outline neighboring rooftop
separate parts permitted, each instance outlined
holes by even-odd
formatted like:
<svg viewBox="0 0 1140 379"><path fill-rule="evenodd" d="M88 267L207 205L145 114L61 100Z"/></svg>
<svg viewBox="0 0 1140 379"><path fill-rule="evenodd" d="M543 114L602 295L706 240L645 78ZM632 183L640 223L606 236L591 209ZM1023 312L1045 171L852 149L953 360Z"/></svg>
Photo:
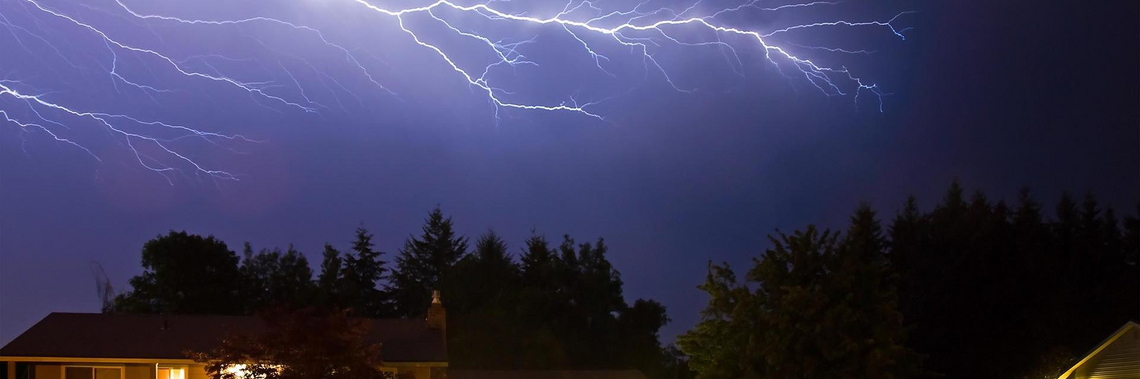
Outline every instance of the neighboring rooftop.
<svg viewBox="0 0 1140 379"><path fill-rule="evenodd" d="M262 319L252 316L118 314L78 313L52 313L0 349L0 356L34 357L178 359L187 359L183 352L187 350L206 350L215 346L226 335L237 332L255 332L267 328ZM430 329L425 320L411 319L370 319L370 328L365 337L368 342L381 343L383 350L382 360L392 362L447 362L447 355L443 331Z"/></svg>

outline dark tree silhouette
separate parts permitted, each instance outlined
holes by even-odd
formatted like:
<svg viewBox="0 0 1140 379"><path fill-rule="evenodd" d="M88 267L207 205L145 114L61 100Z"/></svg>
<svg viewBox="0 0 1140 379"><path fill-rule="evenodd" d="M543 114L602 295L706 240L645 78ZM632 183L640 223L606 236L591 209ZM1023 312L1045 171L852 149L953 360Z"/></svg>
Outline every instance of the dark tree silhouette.
<svg viewBox="0 0 1140 379"><path fill-rule="evenodd" d="M214 379L392 379L392 374L379 369L382 365L380 345L367 342L364 338L369 326L367 320L351 317L345 311L331 311L313 308L304 308L293 310L278 309L262 312L259 316L267 325L266 330L259 332L245 332L229 336L223 340L220 346L207 351L191 351L186 353L194 360L205 364L208 376Z"/></svg>
<svg viewBox="0 0 1140 379"><path fill-rule="evenodd" d="M424 315L431 301L430 294L441 287L442 276L467 254L467 239L455 233L450 217L446 218L438 207L429 214L422 229L422 235L418 238L412 236L407 239L396 260L397 266L391 277L392 291L397 314L406 317L420 317Z"/></svg>
<svg viewBox="0 0 1140 379"><path fill-rule="evenodd" d="M778 232L770 238L773 247L757 258L744 283L737 283L735 274L726 266L711 265L706 283L700 287L712 297L697 328L679 337L678 344L690 358L689 363L701 378L762 378L773 377L796 378L906 378L920 374L918 355L906 347L902 315L897 311L894 288L886 281L885 240L873 212L865 205L856 212L846 238L827 231L821 233L813 226L790 235Z"/></svg>
<svg viewBox="0 0 1140 379"><path fill-rule="evenodd" d="M250 313L262 309L279 306L294 308L307 306L312 303L317 289L312 280L312 271L309 266L307 259L290 245L284 255L278 250L263 250L255 255L247 242L243 251L243 260L240 270L245 283L242 289L247 308L246 312Z"/></svg>
<svg viewBox="0 0 1140 379"><path fill-rule="evenodd" d="M164 236L159 236L143 245L141 262L144 272L130 280L133 291L117 296L113 310L123 312L150 313L219 314L241 314L245 308L241 291L243 278L239 269L237 255L227 247L225 243L212 237L205 237L172 231Z"/></svg>
<svg viewBox="0 0 1140 379"><path fill-rule="evenodd" d="M388 270L385 266L386 262L380 259L384 253L375 250L372 241L372 234L367 230L361 227L356 230L351 252L343 257L343 265L340 273L337 277L340 281L338 295L341 302L340 306L352 309L359 314L374 317L386 316L393 313L388 293L378 288L382 280L386 280ZM335 265L330 261L330 266Z"/></svg>
<svg viewBox="0 0 1140 379"><path fill-rule="evenodd" d="M1042 213L1043 206L1031 197L1028 188L1021 191L1012 210L1004 202L992 203L982 194L975 194L968 203L962 200L960 186L954 182L941 203L929 212L921 212L912 197L893 221L890 230L890 265L899 288L900 307L912 331L912 346L927 357L926 369L947 377L1022 378L1055 377L1061 369L1125 322L1140 318L1140 271L1135 258L1137 233L1129 237L1127 224L1135 218L1126 218L1123 234L1112 208L1102 208L1090 193L1079 203L1065 193L1054 206L1051 220Z"/></svg>

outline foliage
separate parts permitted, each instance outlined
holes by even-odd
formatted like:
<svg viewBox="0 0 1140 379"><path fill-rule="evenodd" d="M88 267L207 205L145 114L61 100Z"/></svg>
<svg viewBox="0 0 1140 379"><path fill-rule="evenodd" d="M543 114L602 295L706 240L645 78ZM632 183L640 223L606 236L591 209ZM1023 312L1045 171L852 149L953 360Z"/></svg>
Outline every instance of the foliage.
<svg viewBox="0 0 1140 379"><path fill-rule="evenodd" d="M812 377L897 377L918 373L928 377L1039 378L1052 376L1125 322L1140 318L1140 261L1140 219L1125 216L1122 229L1113 209L1100 206L1090 193L1079 202L1065 193L1047 218L1042 206L1024 189L1013 207L1002 201L993 203L981 192L967 196L956 181L931 211L920 211L916 198L908 198L883 236L869 206L859 208L845 237L809 230L773 238L773 246L756 263L742 284L727 265L710 265L705 284L699 287L711 296L700 323L677 341L689 358L689 365L703 378ZM915 371L915 357L906 347L924 356L923 371Z"/></svg>
<svg viewBox="0 0 1140 379"><path fill-rule="evenodd" d="M438 207L431 212L422 229L421 238L409 237L396 260L397 267L392 276L392 293L395 299L397 314L404 317L419 317L424 315L431 301L430 292L439 288L444 274L459 260L467 254L467 239L456 234L450 218L445 218Z"/></svg>
<svg viewBox="0 0 1140 379"><path fill-rule="evenodd" d="M385 266L386 262L380 259L384 253L373 249L372 236L365 228L358 228L352 247L352 254L346 255L343 261L343 268L339 277L341 282L338 286L338 297L341 302L339 306L355 310L361 314L376 317L387 315L391 313L391 306L388 302L388 293L377 288L381 281L385 279L387 270Z"/></svg>
<svg viewBox="0 0 1140 379"><path fill-rule="evenodd" d="M145 243L142 254L143 273L130 281L134 291L116 297L113 312L248 314L266 308L351 309L353 316L422 318L433 289L441 289L448 309L448 335L453 367L500 369L636 368L655 378L686 378L695 371L705 378L809 377L904 377L911 376L1036 378L1050 375L1128 320L1140 319L1140 217L1117 217L1113 209L1101 206L1091 194L1078 200L1064 194L1054 207L1044 207L1023 190L1013 206L978 193L969 195L955 182L936 206L924 212L910 196L884 233L869 206L859 207L845 235L807 230L771 236L772 245L739 282L729 265L711 265L701 289L711 296L700 323L678 340L679 349L661 345L658 330L669 322L664 306L652 300L625 301L620 273L608 262L606 241L577 243L567 235L555 246L536 233L526 240L517 258L493 230L479 237L469 255L467 241L438 207L427 216L420 236L408 238L395 262L386 262L366 229L358 228L352 246L343 253L326 244L316 281L305 256L295 249L254 251L247 244L242 259L218 239L173 231ZM917 371L918 357L911 350L924 355L923 371Z"/></svg>
<svg viewBox="0 0 1140 379"><path fill-rule="evenodd" d="M205 237L172 231L164 236L159 236L145 244L142 250L142 265L144 272L130 280L133 291L118 296L115 300L114 311L146 313L229 314L241 313L244 309L242 294L239 290L242 286L242 276L238 266L238 257L225 243L212 237Z"/></svg>
<svg viewBox="0 0 1140 379"><path fill-rule="evenodd" d="M772 245L749 271L745 283L737 283L735 275L727 266L710 265L708 277L701 289L710 294L711 299L697 328L681 336L677 343L690 357L690 364L702 378L747 378L778 377L801 378L844 377L904 378L919 374L919 357L903 345L905 337L901 314L896 310L894 289L885 282L885 244L877 221L869 208L861 206L847 235L840 243L839 236L828 231L820 232L813 226L789 235L780 232L770 238Z"/></svg>
<svg viewBox="0 0 1140 379"><path fill-rule="evenodd" d="M287 251L283 254L278 250L263 250L255 255L247 242L244 249L242 264L240 270L245 282L244 292L248 313L274 306L301 307L309 305L315 295L316 287L312 280L312 272L305 257L290 245Z"/></svg>
<svg viewBox="0 0 1140 379"><path fill-rule="evenodd" d="M492 230L479 238L474 253L462 259L451 272L455 285L444 286L444 293L449 309L449 345L457 354L452 354L453 366L494 369L617 368L638 368L652 377L670 377L679 359L660 345L657 332L668 322L664 306L654 301L638 299L629 307L622 296L620 276L606 258L607 248L604 241L577 244L567 235L555 252L541 235L529 238L518 265L508 254L506 245Z"/></svg>
<svg viewBox="0 0 1140 379"><path fill-rule="evenodd" d="M266 330L258 332L248 331L227 337L217 348L207 351L187 352L196 361L205 363L208 376L215 379L374 379L387 378L386 373L378 369L382 366L380 345L367 343L364 338L370 326L366 319L352 318L344 311L331 311L314 308L304 308L295 310L270 310L259 315L266 323ZM242 370L231 370L239 366Z"/></svg>
<svg viewBox="0 0 1140 379"><path fill-rule="evenodd" d="M901 309L912 329L912 347L928 357L927 368L948 377L1038 377L1055 369L1056 362L1072 361L1074 353L1084 352L1126 322L1140 318L1140 269L1136 259L1140 225L1134 217L1126 217L1122 233L1113 209L1101 207L1091 193L1078 202L1065 193L1052 210L1053 219L1046 218L1042 205L1034 200L1027 189L1020 192L1017 203L1012 207L1001 201L993 203L980 191L966 199L960 186L955 182L931 212L920 212L913 197L890 225L890 263L898 282Z"/></svg>
<svg viewBox="0 0 1140 379"><path fill-rule="evenodd" d="M499 369L639 369L654 378L686 378L690 374L678 350L660 346L658 332L669 320L664 306L654 300L638 299L631 304L625 303L620 275L607 258L609 248L601 238L592 243L577 243L567 235L553 248L542 235L532 235L516 261L505 242L492 230L479 237L469 255L467 239L455 232L452 222L438 207L429 213L419 237L409 237L392 266L373 245L371 232L358 227L350 249L343 252L326 243L316 280L304 255L290 247L285 251L264 249L255 254L247 243L241 261L219 241L175 232L148 242L147 246L167 246L149 253L148 260L161 262L162 272L148 271L131 282L145 284L116 302L118 312L184 312L201 303L212 304L214 297L195 297L194 302L172 306L156 307L172 301L152 295L210 290L218 282L228 291L228 307L221 310L205 309L201 313L253 314L262 309L345 311L360 317L424 317L432 290L441 289L448 314L447 336L452 367ZM245 336L226 351L238 358L271 353L254 349L263 340ZM189 272L227 272L225 277L204 276L171 284L171 263ZM214 260L187 258L207 253L228 257L223 265L201 266Z"/></svg>

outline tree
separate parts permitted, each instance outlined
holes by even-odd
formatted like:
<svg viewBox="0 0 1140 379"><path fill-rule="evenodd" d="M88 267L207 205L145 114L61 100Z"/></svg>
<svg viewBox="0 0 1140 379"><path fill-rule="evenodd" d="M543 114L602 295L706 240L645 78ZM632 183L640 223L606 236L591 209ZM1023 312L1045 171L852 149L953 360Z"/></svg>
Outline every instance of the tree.
<svg viewBox="0 0 1140 379"><path fill-rule="evenodd" d="M144 272L130 280L133 291L118 296L115 300L114 311L144 313L221 314L238 314L244 312L243 294L239 291L244 281L238 266L238 256L223 243L211 236L207 237L172 231L164 236L159 236L143 245L141 262Z"/></svg>
<svg viewBox="0 0 1140 379"><path fill-rule="evenodd" d="M763 325L757 298L748 287L739 283L735 274L728 264L714 265L710 261L705 283L697 287L709 295L709 303L701 313L701 321L692 329L678 337L677 346L689 357L688 366L696 372L700 379L762 378L766 371L766 365L762 357L761 344L754 338L762 332Z"/></svg>
<svg viewBox="0 0 1140 379"><path fill-rule="evenodd" d="M381 345L365 340L370 325L368 320L350 317L346 311L332 311L312 308L293 310L273 310L264 312L258 316L266 323L267 329L261 332L249 331L227 337L214 349L203 351L192 351L187 354L198 362L204 363L208 376L215 379L370 379L393 378L390 373L381 371ZM236 366L242 370L232 370Z"/></svg>
<svg viewBox="0 0 1140 379"><path fill-rule="evenodd" d="M407 239L397 258L397 268L392 275L392 293L395 303L395 311L398 315L411 318L423 316L429 306L431 291L439 289L441 280L454 264L467 254L467 239L455 233L451 219L444 217L442 211L438 207L429 214L422 229L422 235L418 238L411 236Z"/></svg>
<svg viewBox="0 0 1140 379"><path fill-rule="evenodd" d="M455 351L464 353L452 355L452 363L459 367L498 368L510 367L518 357L519 349L517 342L526 332L520 329L518 306L518 287L522 281L518 266L507 251L507 244L493 231L488 231L477 239L473 253L466 256L456 264L451 275L454 280L448 281L442 291L447 303L449 316L448 335L448 345Z"/></svg>
<svg viewBox="0 0 1140 379"><path fill-rule="evenodd" d="M377 288L380 282L387 277L386 262L380 259L384 253L373 249L372 236L367 230L362 228L357 228L351 254L345 256L343 260L343 268L337 277L340 281L338 297L342 302L341 306L353 309L360 314L372 317L380 317L391 313L391 307L388 301L388 293ZM330 267L335 265L334 261L329 263ZM328 259L336 259L335 256Z"/></svg>
<svg viewBox="0 0 1140 379"><path fill-rule="evenodd" d="M945 377L1037 378L1056 371L1059 362L1072 362L1074 352L1084 351L1125 322L1140 317L1140 286L1140 269L1128 256L1127 244L1136 241L1122 235L1112 208L1101 208L1093 195L1087 193L1080 204L1066 193L1054 206L1052 220L1043 214L1043 205L1035 200L1028 189L1021 190L1012 209L1001 202L992 205L980 191L968 203L961 199L962 188L955 182L932 212L919 211L912 197L890 226L890 270L898 282L900 308L911 330L910 346L927 357L926 368ZM1004 357L999 364L993 361L994 356Z"/></svg>
<svg viewBox="0 0 1140 379"><path fill-rule="evenodd" d="M629 304L624 300L621 277L607 257L609 248L603 239L578 244L567 234L555 249L542 236L534 235L527 240L518 263L509 252L507 243L492 230L479 237L471 254L467 254L467 240L455 232L451 221L437 208L426 218L422 236L408 238L390 274L368 231L358 227L351 249L343 253L326 243L316 280L305 256L294 249L264 249L256 253L247 242L240 266L236 255L215 239L176 233L148 242L143 259L148 270L134 281L136 291L118 299L117 308L124 311L251 314L270 308L274 317L300 312L306 323L317 322L311 312L343 312L356 317L420 317L427 308L432 289L440 289L449 314L448 336L453 367L499 369L638 369L654 378L684 378L689 372L678 350L661 346L658 331L669 322L664 305L654 301L640 298ZM289 335L293 321L279 321L288 333L274 338L258 335L236 338L229 346L202 356L217 362L253 362L250 372L276 377L295 374L278 370L280 359L298 360L296 367L307 367L321 362L304 362L271 344L302 344L316 336ZM341 333L318 323L313 330ZM172 266L197 275L185 278ZM213 372L223 378L238 379L222 371ZM218 298L229 307L216 311ZM381 286L390 278L389 292Z"/></svg>
<svg viewBox="0 0 1140 379"><path fill-rule="evenodd" d="M339 251L329 244L326 243L322 255L321 270L317 284L319 292L319 304L326 307L340 307L343 302L341 291L343 277L342 268L343 260Z"/></svg>
<svg viewBox="0 0 1140 379"><path fill-rule="evenodd" d="M637 299L632 306L624 307L617 319L617 326L618 334L616 338L618 348L613 352L618 354L617 361L639 369L650 378L665 378L675 376L678 370L677 366L679 363L674 350L668 350L661 345L658 332L661 328L670 322L665 306L655 300Z"/></svg>
<svg viewBox="0 0 1140 379"><path fill-rule="evenodd" d="M448 305L449 312L457 316L478 311L485 308L512 308L516 301L518 284L521 274L517 265L507 251L507 244L492 230L480 236L476 243L473 253L466 256L456 263L452 274L456 280L450 281L442 293L449 298Z"/></svg>
<svg viewBox="0 0 1140 379"><path fill-rule="evenodd" d="M904 346L905 332L901 315L896 309L894 289L885 282L885 243L878 224L869 208L861 207L854 217L848 236L839 242L839 236L826 231L820 233L812 226L789 235L780 233L770 238L772 245L749 271L746 284L738 284L732 271L726 267L710 265L708 280L701 288L711 295L710 301L697 328L681 336L677 343L690 357L690 364L698 373L698 378L749 378L772 377L802 378L847 377L905 378L919 375L919 357Z"/></svg>
<svg viewBox="0 0 1140 379"><path fill-rule="evenodd" d="M570 354L563 345L558 329L558 318L562 316L565 302L559 294L559 288L555 278L555 270L557 257L544 236L536 234L532 231L532 236L527 239L521 258L521 285L517 310L521 329L528 331L520 335L517 341L519 352L517 359L520 368L557 368L566 367L571 360Z"/></svg>
<svg viewBox="0 0 1140 379"><path fill-rule="evenodd" d="M280 306L294 308L308 306L313 302L317 289L312 280L312 271L305 256L295 250L291 244L283 255L279 249L263 250L255 255L247 242L243 254L244 258L240 269L246 284L243 288L244 296L247 306L247 314L262 309Z"/></svg>

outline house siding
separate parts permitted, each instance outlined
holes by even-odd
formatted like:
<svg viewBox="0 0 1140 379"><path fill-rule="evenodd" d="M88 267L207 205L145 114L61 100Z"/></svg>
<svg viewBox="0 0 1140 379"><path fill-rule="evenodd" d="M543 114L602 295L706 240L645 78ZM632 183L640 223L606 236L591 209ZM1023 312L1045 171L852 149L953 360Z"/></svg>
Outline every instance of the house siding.
<svg viewBox="0 0 1140 379"><path fill-rule="evenodd" d="M125 379L155 379L155 365L137 364L125 365L124 372Z"/></svg>
<svg viewBox="0 0 1140 379"><path fill-rule="evenodd" d="M36 379L61 379L62 371L61 365L50 365L41 364L35 365L34 374Z"/></svg>
<svg viewBox="0 0 1140 379"><path fill-rule="evenodd" d="M187 370L187 379L209 379L204 365L190 365Z"/></svg>
<svg viewBox="0 0 1140 379"><path fill-rule="evenodd" d="M1074 379L1131 379L1140 378L1140 329L1133 328L1098 354L1096 358L1081 367L1075 372Z"/></svg>
<svg viewBox="0 0 1140 379"><path fill-rule="evenodd" d="M111 366L123 368L124 379L156 379L155 369L158 362L152 363L116 363L105 361L98 362L40 363L31 363L29 369L30 379L62 379L63 366ZM447 378L443 373L446 367L424 366L414 364L397 364L391 367L397 370L399 379L434 379ZM186 379L211 379L206 372L204 365L196 364L191 364L187 366ZM24 379L22 378L15 378L16 362L8 362L9 368L5 374L9 374L10 379Z"/></svg>
<svg viewBox="0 0 1140 379"><path fill-rule="evenodd" d="M398 367L397 370L397 375L401 378L408 377L409 374L414 375L412 378L417 379L430 379L430 368L426 367Z"/></svg>

